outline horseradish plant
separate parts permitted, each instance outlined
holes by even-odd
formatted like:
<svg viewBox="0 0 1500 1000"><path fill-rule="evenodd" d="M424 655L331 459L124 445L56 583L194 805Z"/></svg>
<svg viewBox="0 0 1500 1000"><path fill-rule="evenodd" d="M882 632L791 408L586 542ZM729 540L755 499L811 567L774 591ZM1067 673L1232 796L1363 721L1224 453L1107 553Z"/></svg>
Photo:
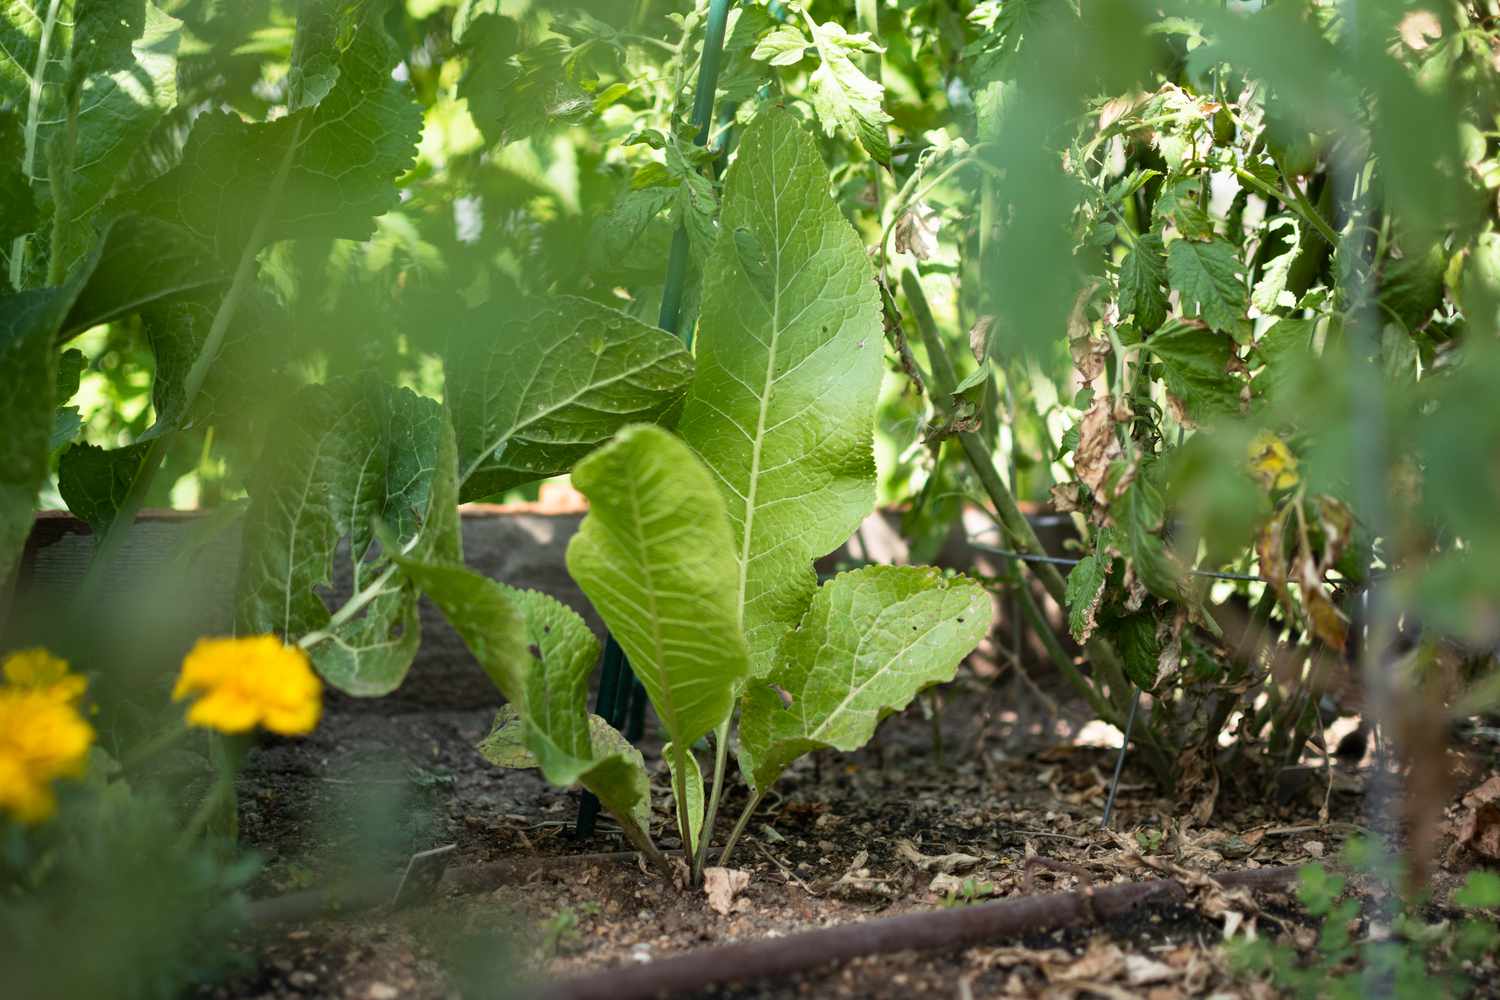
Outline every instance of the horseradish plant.
<svg viewBox="0 0 1500 1000"><path fill-rule="evenodd" d="M725 859L760 797L794 759L817 748L856 749L868 740L882 717L907 705L921 689L946 680L989 630L990 598L978 584L927 567L874 566L842 574L818 586L812 562L846 540L874 506L873 422L883 343L874 277L861 244L827 192L827 172L811 137L788 112L768 107L748 125L726 179L718 237L706 264L696 363L674 434L658 426L632 425L576 465L573 481L590 499L590 511L568 549L567 566L621 644L665 728L679 833L698 876L706 860L724 785L734 716L739 712L738 766L755 793L722 854ZM580 618L543 595L515 591L471 573L457 563L398 554L400 569L441 607L511 702L484 750L502 766L539 766L554 784L582 783L614 813L631 840L660 862L647 830L649 785L638 753L585 707L586 683L599 648ZM708 796L693 745L711 732L716 752Z"/></svg>

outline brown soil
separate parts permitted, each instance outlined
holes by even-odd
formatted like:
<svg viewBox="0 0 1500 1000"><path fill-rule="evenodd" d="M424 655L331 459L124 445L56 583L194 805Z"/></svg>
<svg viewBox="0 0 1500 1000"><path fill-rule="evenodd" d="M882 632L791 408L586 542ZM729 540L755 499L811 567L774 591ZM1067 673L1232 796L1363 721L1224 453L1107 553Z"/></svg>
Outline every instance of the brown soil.
<svg viewBox="0 0 1500 1000"><path fill-rule="evenodd" d="M1358 816L1362 778L1357 771L1318 772L1291 796L1222 781L1208 822L1193 820L1208 785L1182 803L1162 798L1127 761L1113 834L1098 829L1114 751L1071 746L1077 720L1052 719L1015 680L985 681L969 675L944 693L942 762L934 754L931 727L916 708L886 722L873 745L860 753L803 760L783 778L733 859L751 878L728 917L627 857L579 864L567 856L625 849L605 818L592 839L573 839L577 793L551 789L534 773L493 769L472 749L487 729L494 707L414 710L411 701L332 702L319 731L305 740L268 742L254 750L240 782L242 838L265 858L252 894L266 897L399 870L413 852L454 842L453 867L524 861L499 888L446 884L422 905L261 929L238 942L247 970L200 997L449 998L526 996L532 977L572 975L722 943L961 903L964 890L944 891L933 856L962 853L977 859L956 874L975 894L1014 895L1026 891L1026 859L1033 854L1057 863L1035 870L1031 891L1046 892L1147 875L1141 854L1178 872L1299 863L1334 854ZM898 954L817 970L792 981L754 983L701 994L715 997L1116 996L1267 995L1264 987L1234 979L1220 944L1226 919L1307 942L1310 922L1288 896L1230 897L1199 890L1190 904L1148 908L1105 926L1059 931L950 954ZM658 843L672 846L665 773L650 737L644 750L655 771ZM723 809L723 830L743 806L744 790L736 787ZM1436 899L1443 900L1458 876L1448 868L1435 873ZM1317 823L1331 773L1330 824ZM1460 850L1448 851L1450 868L1472 863Z"/></svg>

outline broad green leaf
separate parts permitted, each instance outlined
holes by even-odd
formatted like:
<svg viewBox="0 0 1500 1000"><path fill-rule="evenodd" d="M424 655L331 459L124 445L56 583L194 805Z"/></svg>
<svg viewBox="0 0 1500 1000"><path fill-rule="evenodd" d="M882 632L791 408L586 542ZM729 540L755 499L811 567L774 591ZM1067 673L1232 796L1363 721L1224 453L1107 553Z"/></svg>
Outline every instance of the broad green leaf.
<svg viewBox="0 0 1500 1000"><path fill-rule="evenodd" d="M1387 315L1394 314L1408 331L1415 331L1423 327L1441 303L1443 295L1443 273L1447 263L1441 244L1434 244L1425 251L1387 260L1383 265L1379 283L1379 302Z"/></svg>
<svg viewBox="0 0 1500 1000"><path fill-rule="evenodd" d="M1149 233L1138 237L1121 262L1119 278L1119 309L1123 315L1134 314L1138 328L1148 332L1155 329L1165 320L1167 313L1167 296L1165 285L1167 278L1166 257L1160 237Z"/></svg>
<svg viewBox="0 0 1500 1000"><path fill-rule="evenodd" d="M13 282L28 269L22 261L60 252L59 274L86 252L94 240L90 219L149 132L176 102L176 54L182 24L145 0L10 0L0 6L0 103L23 110L19 152L21 171L40 213L37 220L58 235L17 236L9 249Z"/></svg>
<svg viewBox="0 0 1500 1000"><path fill-rule="evenodd" d="M923 688L952 679L960 662L988 633L993 616L989 596L981 585L964 577L950 578L931 567L872 566L837 576L818 590L799 629L787 635L778 667L768 680L791 696L789 706L769 684L753 681L746 694L740 725L740 764L753 788L763 792L795 758L816 749L856 750L869 740L881 718L906 706Z"/></svg>
<svg viewBox="0 0 1500 1000"><path fill-rule="evenodd" d="M725 183L719 240L705 272L705 296L697 343L697 368L679 424L681 434L713 472L733 530L733 569L725 582L750 646L753 670L759 677L769 673L780 638L801 619L817 585L811 562L841 545L874 506L873 431L876 399L882 376L882 330L877 292L863 245L827 192L827 174L814 141L787 111L766 110L746 130Z"/></svg>
<svg viewBox="0 0 1500 1000"><path fill-rule="evenodd" d="M751 53L751 59L768 62L771 66L784 66L793 65L801 61L810 46L807 37L798 27L789 24L778 26L761 37Z"/></svg>
<svg viewBox="0 0 1500 1000"><path fill-rule="evenodd" d="M667 761L675 790L677 786L678 767L685 768L686 803L678 803L678 809L686 808L689 824L689 836L688 853L693 853L699 845L705 810L705 791L703 775L696 757L688 747L686 753L679 755L674 750L673 744L669 742L662 749L663 758Z"/></svg>
<svg viewBox="0 0 1500 1000"><path fill-rule="evenodd" d="M31 188L19 158L0 157L0 261L8 261L12 251L11 242L30 233L36 228L39 216ZM20 150L23 146L22 117L19 109L0 109L0 150Z"/></svg>
<svg viewBox="0 0 1500 1000"><path fill-rule="evenodd" d="M1174 320L1145 340L1142 345L1162 363L1167 390L1182 406L1189 421L1198 425L1215 416L1237 416L1242 410L1242 393L1249 388L1247 384L1229 373L1231 365L1237 358L1232 340L1225 334L1212 331L1195 322Z"/></svg>
<svg viewBox="0 0 1500 1000"><path fill-rule="evenodd" d="M190 411L186 409L185 382L204 346L224 296L218 287L194 292L181 292L140 307L141 328L156 362L151 395L158 425L194 426L214 421L232 429L235 417L282 388L274 382L278 367L270 358L279 350L292 354L289 331L292 327L280 305L265 290L257 288L243 295Z"/></svg>
<svg viewBox="0 0 1500 1000"><path fill-rule="evenodd" d="M692 357L675 337L625 314L581 298L559 295L545 301L487 307L474 325L477 335L454 343L446 360L448 401L459 445L461 499L481 499L531 481L562 473L628 423L662 421L676 408L692 371Z"/></svg>
<svg viewBox="0 0 1500 1000"><path fill-rule="evenodd" d="M60 267L65 269L85 253L95 238L90 216L106 198L137 149L168 110L176 103L176 55L183 25L148 2L108 0L79 1L75 9L79 18L79 32L74 35L74 59L79 59L79 42L89 45L89 57L73 69L80 91L76 135L65 163L53 163L51 173L62 181L50 184L48 192L55 205L53 225L60 237L52 248L63 255ZM38 137L45 147L65 151L66 114L40 131ZM100 41L112 32L117 51Z"/></svg>
<svg viewBox="0 0 1500 1000"><path fill-rule="evenodd" d="M37 495L48 476L58 397L60 356L54 341L97 257L97 248L64 286L26 291L0 299L0 592L8 586L32 526Z"/></svg>
<svg viewBox="0 0 1500 1000"><path fill-rule="evenodd" d="M1207 240L1177 239L1169 247L1167 266L1171 287L1180 293L1185 308L1191 308L1213 328L1232 332L1242 323L1246 309L1247 297L1242 268L1233 246L1221 237L1213 237Z"/></svg>
<svg viewBox="0 0 1500 1000"><path fill-rule="evenodd" d="M127 316L153 304L191 295L204 300L229 282L229 269L215 257L211 245L179 226L148 216L128 215L106 223L100 236L97 261L88 269L87 280L69 312L60 334L67 339L93 326ZM142 267L142 261L150 261L150 267Z"/></svg>
<svg viewBox="0 0 1500 1000"><path fill-rule="evenodd" d="M1084 643L1097 627L1097 614L1112 562L1107 555L1094 554L1081 559L1071 570L1067 578L1066 601L1070 633L1077 642Z"/></svg>
<svg viewBox="0 0 1500 1000"><path fill-rule="evenodd" d="M31 528L38 490L47 479L54 417L57 353L52 340L70 303L71 294L63 289L45 289L19 293L0 300L0 429L0 562L0 591L7 587Z"/></svg>
<svg viewBox="0 0 1500 1000"><path fill-rule="evenodd" d="M569 49L560 39L550 38L535 42L523 39L517 23L512 18L484 13L465 24L462 44L469 54L468 68L458 87L458 96L466 100L473 119L488 143L505 144L532 136L555 124L579 122L593 113L594 99L577 83L568 67Z"/></svg>
<svg viewBox="0 0 1500 1000"><path fill-rule="evenodd" d="M590 500L590 510L567 549L567 567L627 654L672 742L685 749L729 717L735 692L748 673L748 654L738 620L733 542L722 501L707 470L687 446L668 432L649 424L625 428L613 441L578 464L572 481Z"/></svg>
<svg viewBox="0 0 1500 1000"><path fill-rule="evenodd" d="M308 386L292 399L266 439L272 443L253 476L236 605L240 632L274 632L293 640L311 633L329 633L309 649L315 666L328 681L348 693L362 696L389 693L403 680L420 637L414 589L401 580L386 584L389 554L375 545L374 522L390 525L396 546L457 557L455 454L451 431L440 406L431 400L369 380ZM335 622L318 591L332 583L335 555L341 541L346 542L353 592L375 594L359 614Z"/></svg>
<svg viewBox="0 0 1500 1000"><path fill-rule="evenodd" d="M197 117L179 165L134 193L111 201L111 212L149 214L181 226L209 245L226 263L238 260L263 212L270 212L264 242L303 236L362 239L374 232L374 218L398 204L395 180L412 166L423 119L408 87L390 76L401 56L383 28L384 4L367 3L342 8L339 35L350 34L335 63L309 58L299 99L306 101L327 86L326 95L314 106L303 106L276 120L252 124L229 112L210 110ZM311 16L338 0L319 0L316 9L303 4L306 30L321 37L327 29L327 18ZM290 165L282 193L274 205L267 204L282 163L289 154ZM308 42L297 42L293 50L305 53Z"/></svg>
<svg viewBox="0 0 1500 1000"><path fill-rule="evenodd" d="M721 107L733 107L751 99L768 76L758 54L760 40L768 35L776 26L776 20L764 6L735 4L731 10L731 21L724 44L723 65L719 81Z"/></svg>

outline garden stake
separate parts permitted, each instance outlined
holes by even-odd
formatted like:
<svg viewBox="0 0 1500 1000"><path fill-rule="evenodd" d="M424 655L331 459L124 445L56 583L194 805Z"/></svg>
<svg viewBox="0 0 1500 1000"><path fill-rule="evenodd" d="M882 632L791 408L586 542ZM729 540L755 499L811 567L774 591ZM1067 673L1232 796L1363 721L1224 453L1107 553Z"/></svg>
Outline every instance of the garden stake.
<svg viewBox="0 0 1500 1000"><path fill-rule="evenodd" d="M1132 735L1133 728L1141 699L1141 690L1137 686L1127 718L1121 746L1118 755L1101 822L1101 830L1109 828L1126 754Z"/></svg>
<svg viewBox="0 0 1500 1000"><path fill-rule="evenodd" d="M646 695L644 688L631 670L623 651L613 635L607 635L595 712L633 743L643 736ZM699 77L695 89L691 122L698 127L693 142L700 147L707 146L729 10L733 0L711 0L705 31ZM679 331L682 300L687 270L688 239L685 224L680 224L674 232L657 324L661 329L680 336L686 346L692 347L692 329ZM600 806L597 797L585 790L581 799L575 830L579 838L591 836ZM717 805L720 774L716 779L712 804ZM714 816L711 808L704 830L710 830Z"/></svg>

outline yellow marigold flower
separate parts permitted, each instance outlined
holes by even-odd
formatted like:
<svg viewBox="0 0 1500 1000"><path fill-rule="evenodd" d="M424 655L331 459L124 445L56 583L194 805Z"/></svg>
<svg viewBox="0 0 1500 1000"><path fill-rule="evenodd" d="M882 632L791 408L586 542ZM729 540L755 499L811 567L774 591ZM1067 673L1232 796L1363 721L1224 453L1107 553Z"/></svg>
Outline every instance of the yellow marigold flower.
<svg viewBox="0 0 1500 1000"><path fill-rule="evenodd" d="M322 685L301 649L283 644L276 636L201 639L186 656L172 696L174 701L198 695L186 716L189 724L232 733L246 732L258 725L286 735L308 734L316 725L321 713Z"/></svg>
<svg viewBox="0 0 1500 1000"><path fill-rule="evenodd" d="M49 818L57 806L52 784L58 778L82 776L94 732L68 698L59 698L50 688L8 686L0 689L0 808L22 823L33 824Z"/></svg>
<svg viewBox="0 0 1500 1000"><path fill-rule="evenodd" d="M69 664L40 647L14 652L6 658L3 665L3 674L7 683L15 687L46 691L59 700L71 702L81 697L87 685L86 678L69 673Z"/></svg>
<svg viewBox="0 0 1500 1000"><path fill-rule="evenodd" d="M1299 482L1298 461L1284 442L1275 434L1263 431L1256 434L1248 446L1251 473L1269 490L1280 490L1292 488Z"/></svg>

